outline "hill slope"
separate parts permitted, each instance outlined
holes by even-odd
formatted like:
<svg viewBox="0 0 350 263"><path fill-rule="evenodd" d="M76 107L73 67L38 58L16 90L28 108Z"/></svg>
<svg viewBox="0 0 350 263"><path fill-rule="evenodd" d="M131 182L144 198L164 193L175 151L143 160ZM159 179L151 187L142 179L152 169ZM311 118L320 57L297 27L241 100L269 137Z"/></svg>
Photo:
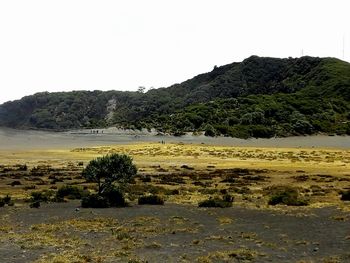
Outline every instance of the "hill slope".
<svg viewBox="0 0 350 263"><path fill-rule="evenodd" d="M20 100L6 103L0 106L0 125L18 128L65 129L88 127L97 127L113 125L132 128L149 128L154 127L161 131L179 134L186 131L206 131L207 135L225 135L239 137L265 137L320 133L350 133L349 121L350 117L350 64L333 58L317 58L309 57L282 59L252 56L240 63L234 63L214 68L211 72L199 75L180 84L176 84L170 87L150 90L146 93L111 91L106 92L98 91L79 91L67 93L40 93L25 97Z"/></svg>

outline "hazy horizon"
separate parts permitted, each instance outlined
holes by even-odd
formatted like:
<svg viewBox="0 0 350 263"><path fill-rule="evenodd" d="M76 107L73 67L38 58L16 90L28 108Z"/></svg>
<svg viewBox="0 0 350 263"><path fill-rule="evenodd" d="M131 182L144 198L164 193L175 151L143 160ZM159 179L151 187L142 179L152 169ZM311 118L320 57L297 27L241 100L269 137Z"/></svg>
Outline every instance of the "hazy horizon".
<svg viewBox="0 0 350 263"><path fill-rule="evenodd" d="M132 0L127 2L117 1L93 1L89 0L63 1L36 0L32 1L17 0L0 2L0 87L4 91L0 99L0 103L21 98L39 92L48 92L79 90L124 90L136 91L139 86L159 88L182 82L199 74L210 71L213 67L241 61L252 55L281 58L307 56L334 57L350 62L350 31L347 27L350 23L350 17L347 13L349 4L344 0L279 1L275 0L260 1L256 0L222 1L165 1L155 0L146 1Z"/></svg>

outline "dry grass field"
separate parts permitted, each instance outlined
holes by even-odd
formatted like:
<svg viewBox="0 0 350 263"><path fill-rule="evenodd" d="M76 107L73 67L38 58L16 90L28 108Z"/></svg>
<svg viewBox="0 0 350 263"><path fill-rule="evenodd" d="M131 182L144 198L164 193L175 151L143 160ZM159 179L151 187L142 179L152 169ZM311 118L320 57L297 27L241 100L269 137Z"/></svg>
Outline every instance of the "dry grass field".
<svg viewBox="0 0 350 263"><path fill-rule="evenodd" d="M350 246L350 203L340 199L341 191L350 189L350 150L327 149L230 147L172 143L167 144L153 143L136 144L57 150L0 151L0 197L11 196L15 206L0 207L0 256L8 262L204 262L350 262L350 256L345 248ZM90 191L95 191L95 185L87 183L81 175L82 168L92 159L110 153L124 153L132 156L138 168L138 174L134 182L126 188L126 197L131 207L126 208L90 209L75 210L80 202L70 200L66 203L44 204L38 209L29 208L27 201L31 192L45 190L54 192L62 185L79 185ZM285 187L295 188L301 199L307 201L307 206L298 207L281 205L274 206L267 204L274 190ZM234 198L233 207L213 209L198 208L198 203L209 198L220 197L227 194ZM135 204L137 198L146 193L157 194L165 200L165 206L139 206Z"/></svg>
<svg viewBox="0 0 350 263"><path fill-rule="evenodd" d="M201 199L225 189L236 197L236 202L245 205L253 204L264 208L266 188L276 185L287 185L297 187L300 193L309 199L312 206L337 205L346 209L339 197L339 192L350 188L350 150L323 149L275 148L230 147L182 144L173 144L145 143L145 144L68 149L64 150L43 150L0 152L0 188L2 196L7 194L19 199L27 197L31 190L55 188L63 184L85 184L80 175L82 168L93 158L110 153L124 153L132 156L138 168L139 174L135 187L158 187L164 190L180 189L181 195L167 197L171 202L196 204ZM14 181L18 181L20 185L10 186ZM27 170L20 170L26 164Z"/></svg>

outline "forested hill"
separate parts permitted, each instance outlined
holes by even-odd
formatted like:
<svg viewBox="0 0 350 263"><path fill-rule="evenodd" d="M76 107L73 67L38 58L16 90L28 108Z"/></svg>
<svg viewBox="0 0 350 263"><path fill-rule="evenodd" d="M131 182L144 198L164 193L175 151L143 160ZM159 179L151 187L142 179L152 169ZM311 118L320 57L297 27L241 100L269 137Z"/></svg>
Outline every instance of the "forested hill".
<svg viewBox="0 0 350 263"><path fill-rule="evenodd" d="M138 92L102 91L84 91L49 93L40 93L0 105L0 126L19 128L31 128L60 130L64 129L115 126L129 128L155 128L160 131L180 135L185 132L205 131L206 135L224 135L236 137L270 137L320 133L337 134L350 134L350 64L334 58L320 58L308 57L281 59L252 56L240 63L234 63L214 68L211 72L202 74L184 82L166 88L152 89L145 93Z"/></svg>

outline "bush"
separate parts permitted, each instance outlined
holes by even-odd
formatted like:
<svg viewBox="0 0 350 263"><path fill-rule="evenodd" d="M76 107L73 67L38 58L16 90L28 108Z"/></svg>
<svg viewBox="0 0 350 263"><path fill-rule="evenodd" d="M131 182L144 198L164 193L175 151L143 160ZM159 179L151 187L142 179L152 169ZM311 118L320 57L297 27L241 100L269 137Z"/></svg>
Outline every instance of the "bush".
<svg viewBox="0 0 350 263"><path fill-rule="evenodd" d="M250 126L251 136L257 138L270 138L274 136L275 134L272 128L270 127L265 126L261 125L254 125Z"/></svg>
<svg viewBox="0 0 350 263"><path fill-rule="evenodd" d="M225 194L222 199L218 198L219 197L214 198L210 198L201 202L199 202L198 206L201 207L218 207L222 208L231 207L234 199L234 197L228 194Z"/></svg>
<svg viewBox="0 0 350 263"><path fill-rule="evenodd" d="M96 194L93 194L82 198L81 206L84 208L105 208L109 207L109 204L107 199L103 197Z"/></svg>
<svg viewBox="0 0 350 263"><path fill-rule="evenodd" d="M31 202L35 202L40 201L38 202L42 201L47 202L49 200L47 196L44 193L40 192L36 191L38 192L33 192L29 195L31 195Z"/></svg>
<svg viewBox="0 0 350 263"><path fill-rule="evenodd" d="M11 202L11 197L8 195L6 195L3 199L3 200L5 203L6 204L10 204Z"/></svg>
<svg viewBox="0 0 350 263"><path fill-rule="evenodd" d="M238 175L234 174L229 174L220 182L227 183L235 183L237 179L238 177L239 179Z"/></svg>
<svg viewBox="0 0 350 263"><path fill-rule="evenodd" d="M205 136L214 137L216 135L216 131L215 131L214 127L208 124L209 125L206 125L204 129L205 133L204 134Z"/></svg>
<svg viewBox="0 0 350 263"><path fill-rule="evenodd" d="M180 193L178 189L172 189L174 190L168 189L165 191L166 196L167 195L179 195L179 193Z"/></svg>
<svg viewBox="0 0 350 263"><path fill-rule="evenodd" d="M21 185L21 182L19 181L14 181L9 184L14 187L14 186Z"/></svg>
<svg viewBox="0 0 350 263"><path fill-rule="evenodd" d="M28 169L27 165L25 164L23 165L19 165L18 167L18 171L27 171Z"/></svg>
<svg viewBox="0 0 350 263"><path fill-rule="evenodd" d="M105 199L107 199L108 202L110 207L125 207L127 204L122 193L122 192L115 188L110 188L112 189L109 189L102 194Z"/></svg>
<svg viewBox="0 0 350 263"><path fill-rule="evenodd" d="M112 189L107 189L104 193L100 194L101 195L95 194L89 195L82 198L82 207L87 208L97 208L118 207L123 207L127 206L127 204L122 193L117 189L115 188L110 188Z"/></svg>
<svg viewBox="0 0 350 263"><path fill-rule="evenodd" d="M350 201L350 190L348 191L343 191L341 194L341 200L346 201Z"/></svg>
<svg viewBox="0 0 350 263"><path fill-rule="evenodd" d="M23 189L26 190L31 190L36 189L36 186L34 185L27 185L29 186L24 186Z"/></svg>
<svg viewBox="0 0 350 263"><path fill-rule="evenodd" d="M290 206L304 206L308 204L305 200L301 200L299 197L298 191L296 189L289 187L279 187L281 188L276 188L274 192L271 196L268 202L269 206L270 205L284 204Z"/></svg>
<svg viewBox="0 0 350 263"><path fill-rule="evenodd" d="M139 197L138 202L139 205L143 205L147 204L152 205L163 205L164 203L164 201L160 196L156 195L151 195L149 196L143 196Z"/></svg>
<svg viewBox="0 0 350 263"><path fill-rule="evenodd" d="M8 195L4 196L6 197L0 198L0 207L4 207L6 205L10 206L14 206L14 202L12 201L10 196Z"/></svg>
<svg viewBox="0 0 350 263"><path fill-rule="evenodd" d="M61 200L65 198L66 197L69 199L80 199L83 197L88 195L88 192L83 190L83 189L76 186L65 185L65 186L60 187L56 193L56 199Z"/></svg>
<svg viewBox="0 0 350 263"><path fill-rule="evenodd" d="M147 175L143 176L141 176L140 179L141 181L146 183L147 182L151 182L152 180L151 181L151 176Z"/></svg>
<svg viewBox="0 0 350 263"><path fill-rule="evenodd" d="M295 124L293 124L293 128L297 133L302 134L312 134L314 129L312 125L306 120L304 120L300 119L302 120L297 120Z"/></svg>
<svg viewBox="0 0 350 263"><path fill-rule="evenodd" d="M232 202L228 202L218 198L210 198L210 199L199 202L198 206L201 207L218 207L223 208L230 207L232 206Z"/></svg>
<svg viewBox="0 0 350 263"><path fill-rule="evenodd" d="M232 203L234 201L234 197L229 194L225 193L227 194L224 194L223 199L223 201Z"/></svg>
<svg viewBox="0 0 350 263"><path fill-rule="evenodd" d="M35 201L30 204L30 208L39 208L40 206L40 201Z"/></svg>
<svg viewBox="0 0 350 263"><path fill-rule="evenodd" d="M32 192L30 195L30 202L37 202L35 201L44 202L48 202L53 200L54 192L53 190L42 190L44 191L40 191Z"/></svg>

